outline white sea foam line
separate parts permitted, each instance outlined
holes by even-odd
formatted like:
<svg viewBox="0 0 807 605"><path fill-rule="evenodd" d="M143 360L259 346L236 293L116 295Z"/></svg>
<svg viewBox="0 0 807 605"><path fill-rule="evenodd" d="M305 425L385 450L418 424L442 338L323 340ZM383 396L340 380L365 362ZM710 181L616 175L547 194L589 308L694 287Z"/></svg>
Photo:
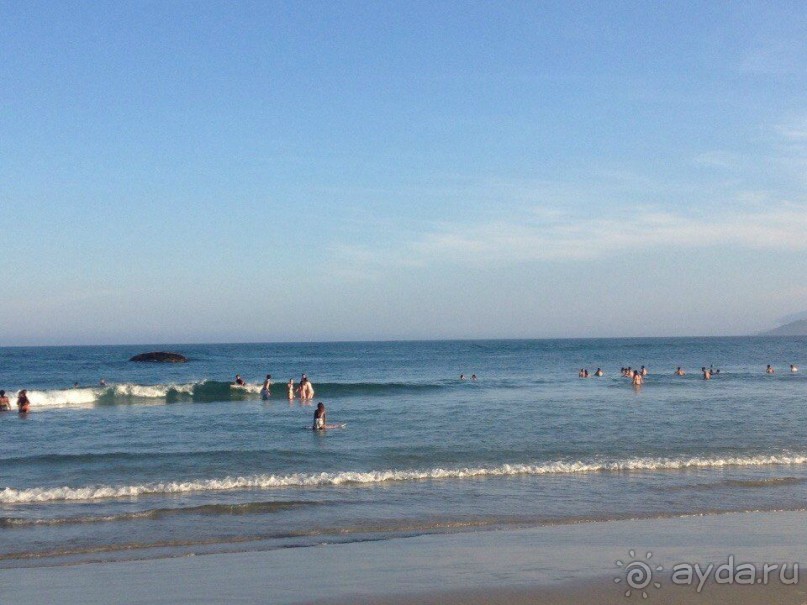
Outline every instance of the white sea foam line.
<svg viewBox="0 0 807 605"><path fill-rule="evenodd" d="M90 404L96 402L99 398L107 389L103 387L96 388L79 388L59 390L51 390L45 391L31 390L27 391L28 398L33 406L50 407L57 407L65 405Z"/></svg>
<svg viewBox="0 0 807 605"><path fill-rule="evenodd" d="M192 394L196 383L184 384L146 385L140 385L127 383L114 386L115 394L119 396L128 396L142 398L161 398L166 396L171 391L179 392L187 394Z"/></svg>
<svg viewBox="0 0 807 605"><path fill-rule="evenodd" d="M204 383L150 385L141 385L129 383L120 384L103 387L85 387L56 390L28 390L28 397L34 407L57 407L95 403L103 396L112 390L117 397L153 398L164 398L172 391L188 394L192 394L195 386L203 384Z"/></svg>
<svg viewBox="0 0 807 605"><path fill-rule="evenodd" d="M231 384L231 388L235 390L239 390L253 394L262 392L262 385L252 384L247 384L241 385Z"/></svg>
<svg viewBox="0 0 807 605"><path fill-rule="evenodd" d="M16 489L8 486L0 491L0 503L11 504L38 502L110 499L163 494L194 492L327 486L440 479L454 479L524 475L544 475L655 470L672 470L704 468L767 466L776 465L807 465L807 455L780 456L767 456L716 458L638 458L609 462L555 462L537 465L509 464L488 468L474 468L415 470L396 470L305 474L297 473L284 476L260 475L177 482L159 482L125 486L100 486Z"/></svg>

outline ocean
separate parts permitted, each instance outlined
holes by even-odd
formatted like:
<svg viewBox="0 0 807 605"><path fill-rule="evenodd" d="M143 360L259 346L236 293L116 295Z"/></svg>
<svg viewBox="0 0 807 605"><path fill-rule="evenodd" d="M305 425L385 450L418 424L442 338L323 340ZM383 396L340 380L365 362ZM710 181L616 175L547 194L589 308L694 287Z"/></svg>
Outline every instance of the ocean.
<svg viewBox="0 0 807 605"><path fill-rule="evenodd" d="M299 547L417 535L635 518L657 518L739 511L804 510L807 506L807 371L792 373L789 366L806 360L807 338L801 337L700 338L323 343L0 348L0 386L15 400L16 390L27 388L32 405L28 416L0 412L0 568ZM190 359L186 364L130 363L131 355L157 349L181 352ZM315 387L314 405L287 398L286 382L306 373ZM316 402L326 403L328 423L345 423L344 429L310 431ZM650 371L639 389L620 375L620 367L643 365ZM274 377L271 398L262 401L259 387L266 373ZM578 379L578 370L600 367L605 376ZM713 380L702 380L701 366L720 368ZM230 387L236 372L251 384L246 389ZM688 372L684 378L672 375L678 365Z"/></svg>

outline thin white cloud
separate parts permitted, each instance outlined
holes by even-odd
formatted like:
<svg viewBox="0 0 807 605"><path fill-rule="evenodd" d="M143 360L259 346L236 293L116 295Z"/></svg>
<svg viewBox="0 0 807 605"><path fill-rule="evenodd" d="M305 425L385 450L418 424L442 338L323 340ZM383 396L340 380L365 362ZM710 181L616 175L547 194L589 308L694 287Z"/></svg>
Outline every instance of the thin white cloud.
<svg viewBox="0 0 807 605"><path fill-rule="evenodd" d="M665 211L641 210L617 219L566 217L548 222L537 220L524 223L503 223L465 228L449 228L429 235L412 247L415 251L436 258L451 258L459 261L475 259L480 260L518 261L595 258L618 252L655 248L699 247L728 245L756 249L807 250L807 206L785 205L774 211L731 213L705 216L687 216Z"/></svg>
<svg viewBox="0 0 807 605"><path fill-rule="evenodd" d="M807 143L807 122L800 124L778 125L777 130L781 136L787 140L795 142L803 142Z"/></svg>
<svg viewBox="0 0 807 605"><path fill-rule="evenodd" d="M740 72L761 76L781 76L804 73L805 69L802 59L804 55L804 49L803 40L795 38L791 39L781 39L767 40L754 46L747 53L740 63Z"/></svg>
<svg viewBox="0 0 807 605"><path fill-rule="evenodd" d="M736 154L724 151L716 150L701 153L693 158L694 164L709 168L715 168L727 170L736 170L741 168L745 162Z"/></svg>
<svg viewBox="0 0 807 605"><path fill-rule="evenodd" d="M555 209L548 211L538 207L520 217L482 224L440 224L418 238L398 245L387 244L382 250L354 246L335 250L334 259L338 265L349 267L352 275L371 276L398 267L427 266L436 263L447 263L465 266L483 266L549 261L588 261L620 253L635 253L655 249L675 250L714 247L732 247L755 250L807 252L807 204L781 203L776 207L730 210L697 215L645 208L617 217L581 217Z"/></svg>

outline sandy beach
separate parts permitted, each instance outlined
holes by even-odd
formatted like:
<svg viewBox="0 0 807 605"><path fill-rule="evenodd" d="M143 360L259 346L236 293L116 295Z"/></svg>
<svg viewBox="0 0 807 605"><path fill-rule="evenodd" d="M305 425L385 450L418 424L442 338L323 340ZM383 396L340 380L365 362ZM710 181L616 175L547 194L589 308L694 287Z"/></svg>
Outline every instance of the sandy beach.
<svg viewBox="0 0 807 605"><path fill-rule="evenodd" d="M365 604L510 603L624 603L635 601L662 603L805 603L805 583L793 576L794 564L803 559L807 533L807 512L779 512L775 513L739 513L671 518L557 525L525 529L422 536L401 539L255 552L247 552L123 562L9 569L0 571L0 601L17 605L51 603L92 605L112 602L134 604L188 603ZM670 573L676 565L726 565L732 556L736 575L740 564L751 564L760 569L766 563L784 564L787 571L784 584L776 571L763 585L760 575L753 585L716 582L713 573L700 587L671 582ZM652 563L652 581L626 598L626 565L635 560Z"/></svg>

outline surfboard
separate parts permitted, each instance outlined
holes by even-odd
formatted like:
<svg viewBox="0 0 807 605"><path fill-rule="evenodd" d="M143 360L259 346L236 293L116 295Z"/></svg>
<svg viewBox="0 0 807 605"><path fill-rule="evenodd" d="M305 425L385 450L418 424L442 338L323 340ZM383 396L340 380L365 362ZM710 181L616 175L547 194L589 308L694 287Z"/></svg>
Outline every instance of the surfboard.
<svg viewBox="0 0 807 605"><path fill-rule="evenodd" d="M323 427L323 429L318 430L342 429L346 427L346 423L337 423L335 424L328 424ZM310 426L306 426L308 427L303 427L305 431L306 430L315 430Z"/></svg>

